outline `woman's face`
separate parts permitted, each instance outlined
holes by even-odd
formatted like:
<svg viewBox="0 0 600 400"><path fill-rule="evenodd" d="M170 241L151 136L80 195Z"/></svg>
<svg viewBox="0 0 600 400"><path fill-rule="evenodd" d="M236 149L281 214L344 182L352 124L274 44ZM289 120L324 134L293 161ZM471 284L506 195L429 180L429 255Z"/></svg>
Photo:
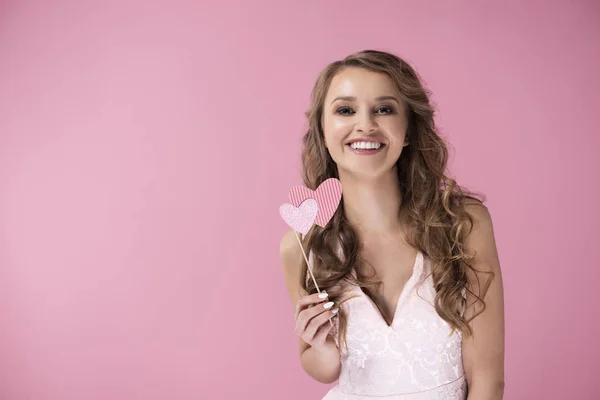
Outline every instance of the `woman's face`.
<svg viewBox="0 0 600 400"><path fill-rule="evenodd" d="M393 169L402 151L407 128L406 108L396 90L390 77L383 73L373 72L362 68L352 67L344 70L334 77L329 88L323 107L322 123L326 145L331 156L340 170L344 170L357 175L374 177L388 172Z"/></svg>

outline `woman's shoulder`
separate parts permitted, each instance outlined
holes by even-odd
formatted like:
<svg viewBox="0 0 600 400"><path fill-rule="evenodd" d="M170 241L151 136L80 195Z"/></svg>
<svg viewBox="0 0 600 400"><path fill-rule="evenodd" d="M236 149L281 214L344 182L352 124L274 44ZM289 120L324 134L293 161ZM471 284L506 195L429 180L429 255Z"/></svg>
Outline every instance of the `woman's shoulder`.
<svg viewBox="0 0 600 400"><path fill-rule="evenodd" d="M463 203L465 211L472 219L474 224L487 223L491 223L491 215L489 210L487 206L482 202L478 199L471 197L466 197L463 199Z"/></svg>
<svg viewBox="0 0 600 400"><path fill-rule="evenodd" d="M470 196L466 195L466 196L462 198L462 204L466 207L478 207L478 206L482 207L487 208L481 200L475 197Z"/></svg>
<svg viewBox="0 0 600 400"><path fill-rule="evenodd" d="M290 230L284 233L280 241L280 257L281 267L283 271L283 275L288 292L293 305L295 307L300 297L308 294L305 291L300 285L300 276L303 257L302 253L295 230Z"/></svg>
<svg viewBox="0 0 600 400"><path fill-rule="evenodd" d="M296 231L292 229L288 229L282 236L280 240L280 256L283 269L291 269L289 268L298 269L298 263L303 259L302 251Z"/></svg>

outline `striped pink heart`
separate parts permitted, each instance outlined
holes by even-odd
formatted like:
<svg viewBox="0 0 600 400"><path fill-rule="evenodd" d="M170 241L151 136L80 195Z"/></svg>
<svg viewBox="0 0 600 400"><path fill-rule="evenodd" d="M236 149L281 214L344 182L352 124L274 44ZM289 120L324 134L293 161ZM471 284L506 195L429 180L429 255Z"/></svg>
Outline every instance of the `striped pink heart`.
<svg viewBox="0 0 600 400"><path fill-rule="evenodd" d="M290 200L293 205L298 206L308 198L312 198L316 200L318 204L318 212L316 216L315 223L322 227L326 226L339 206L342 194L342 186L340 181L335 178L329 178L320 184L318 188L314 191L304 186L298 186L290 188L289 196Z"/></svg>

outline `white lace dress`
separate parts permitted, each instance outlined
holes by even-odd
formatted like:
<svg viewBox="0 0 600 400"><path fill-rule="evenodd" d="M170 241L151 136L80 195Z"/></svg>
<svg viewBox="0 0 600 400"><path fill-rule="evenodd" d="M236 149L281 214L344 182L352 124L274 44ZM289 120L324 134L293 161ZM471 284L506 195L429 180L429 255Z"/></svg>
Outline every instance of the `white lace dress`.
<svg viewBox="0 0 600 400"><path fill-rule="evenodd" d="M462 361L461 343L462 335L457 331L451 334L451 328L437 313L434 308L435 289L429 271L429 259L419 250L416 258L412 276L404 287L398 302L392 324L388 326L374 303L359 287L349 289L358 296L343 302L340 306L348 315L346 338L348 346L341 349L341 371L338 383L325 396L322 400L372 400L376 399L397 400L465 400L467 391Z"/></svg>

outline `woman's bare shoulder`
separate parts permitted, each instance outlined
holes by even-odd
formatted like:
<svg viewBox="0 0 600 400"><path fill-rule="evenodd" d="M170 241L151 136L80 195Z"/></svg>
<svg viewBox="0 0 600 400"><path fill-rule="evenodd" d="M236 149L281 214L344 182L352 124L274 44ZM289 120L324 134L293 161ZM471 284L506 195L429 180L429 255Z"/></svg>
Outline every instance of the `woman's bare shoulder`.
<svg viewBox="0 0 600 400"><path fill-rule="evenodd" d="M299 244L296 231L292 229L290 229L284 233L280 241L280 256L283 269L291 269L289 268L298 269L298 263L302 258L302 251Z"/></svg>
<svg viewBox="0 0 600 400"><path fill-rule="evenodd" d="M469 196L465 196L462 200L462 202L467 208L471 208L468 206L481 206L487 208L482 201L474 197Z"/></svg>
<svg viewBox="0 0 600 400"><path fill-rule="evenodd" d="M295 306L299 298L307 294L304 289L300 286L300 276L303 257L298 238L294 236L298 233L291 229L286 232L283 235L280 242L280 251L281 265L285 282L292 304Z"/></svg>

